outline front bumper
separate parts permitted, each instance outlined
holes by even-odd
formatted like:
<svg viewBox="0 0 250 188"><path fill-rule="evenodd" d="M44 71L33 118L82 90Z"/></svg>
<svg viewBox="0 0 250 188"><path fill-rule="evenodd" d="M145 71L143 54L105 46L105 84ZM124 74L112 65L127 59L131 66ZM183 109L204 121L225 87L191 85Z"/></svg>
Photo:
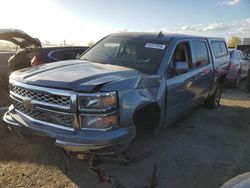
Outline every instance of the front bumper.
<svg viewBox="0 0 250 188"><path fill-rule="evenodd" d="M66 130L60 129L53 127L43 125L36 122L33 122L16 112L14 108L11 106L8 112L5 113L3 119L9 126L13 131L13 129L20 134L25 135L29 135L47 137L54 140L55 144L56 145L68 151L73 152L87 153L104 154L113 154L118 153L122 151L126 148L133 138L133 136L129 130L129 129L120 128L118 129L104 131L86 130Z"/></svg>

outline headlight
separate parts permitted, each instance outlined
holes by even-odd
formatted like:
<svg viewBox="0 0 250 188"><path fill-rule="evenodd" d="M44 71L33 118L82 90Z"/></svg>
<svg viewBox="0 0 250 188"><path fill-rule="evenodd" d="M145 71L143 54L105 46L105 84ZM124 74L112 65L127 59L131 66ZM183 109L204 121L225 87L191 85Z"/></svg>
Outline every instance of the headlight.
<svg viewBox="0 0 250 188"><path fill-rule="evenodd" d="M89 109L105 109L109 108L114 107L117 105L117 97L116 92L108 92L110 93L105 93L87 94L79 94L78 101L79 108L80 110Z"/></svg>
<svg viewBox="0 0 250 188"><path fill-rule="evenodd" d="M95 129L105 129L113 127L116 127L118 124L118 117L116 113L114 114L96 114L98 115L92 114L88 114L80 115L81 122L82 128Z"/></svg>
<svg viewBox="0 0 250 188"><path fill-rule="evenodd" d="M116 92L109 92L105 93L85 94L79 94L78 97L78 105L79 109L81 126L82 128L91 129L106 129L118 126L118 111L117 113L118 107L118 101Z"/></svg>

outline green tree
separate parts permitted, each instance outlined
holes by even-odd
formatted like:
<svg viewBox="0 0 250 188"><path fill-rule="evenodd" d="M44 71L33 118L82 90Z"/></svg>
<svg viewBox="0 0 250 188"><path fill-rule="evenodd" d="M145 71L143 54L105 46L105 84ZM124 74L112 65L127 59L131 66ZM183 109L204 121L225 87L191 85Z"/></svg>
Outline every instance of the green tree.
<svg viewBox="0 0 250 188"><path fill-rule="evenodd" d="M89 41L88 44L89 47L93 46L95 44L94 41Z"/></svg>
<svg viewBox="0 0 250 188"><path fill-rule="evenodd" d="M241 38L235 35L234 35L230 37L229 40L228 45L230 48L234 48L238 46L236 45L239 45L241 42Z"/></svg>

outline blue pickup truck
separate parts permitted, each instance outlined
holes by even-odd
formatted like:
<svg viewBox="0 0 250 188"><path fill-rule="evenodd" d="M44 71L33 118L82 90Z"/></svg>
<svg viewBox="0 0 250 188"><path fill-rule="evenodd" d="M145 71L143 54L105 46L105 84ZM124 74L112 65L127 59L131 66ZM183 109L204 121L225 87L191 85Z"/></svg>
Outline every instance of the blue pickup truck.
<svg viewBox="0 0 250 188"><path fill-rule="evenodd" d="M172 34L166 35L162 33L127 33L110 34L101 40L88 50L78 59L43 65L17 71L11 74L9 86L12 103L4 117L4 121L8 124L9 128L25 135L32 134L44 136L54 139L56 145L61 147L68 151L101 154L113 154L124 150L135 137L139 130L157 130L171 123L195 106L202 103L208 108L213 109L219 107L221 94L221 86L227 75L230 58L226 44L224 39Z"/></svg>

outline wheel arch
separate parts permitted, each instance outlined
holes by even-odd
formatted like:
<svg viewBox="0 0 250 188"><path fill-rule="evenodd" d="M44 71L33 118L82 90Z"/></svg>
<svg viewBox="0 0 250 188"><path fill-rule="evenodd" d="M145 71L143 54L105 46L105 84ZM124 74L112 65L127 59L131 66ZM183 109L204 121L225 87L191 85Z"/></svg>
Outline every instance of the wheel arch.
<svg viewBox="0 0 250 188"><path fill-rule="evenodd" d="M146 129L152 131L160 126L160 122L161 108L157 102L149 102L141 105L136 108L133 114L133 121L136 129L139 130Z"/></svg>

